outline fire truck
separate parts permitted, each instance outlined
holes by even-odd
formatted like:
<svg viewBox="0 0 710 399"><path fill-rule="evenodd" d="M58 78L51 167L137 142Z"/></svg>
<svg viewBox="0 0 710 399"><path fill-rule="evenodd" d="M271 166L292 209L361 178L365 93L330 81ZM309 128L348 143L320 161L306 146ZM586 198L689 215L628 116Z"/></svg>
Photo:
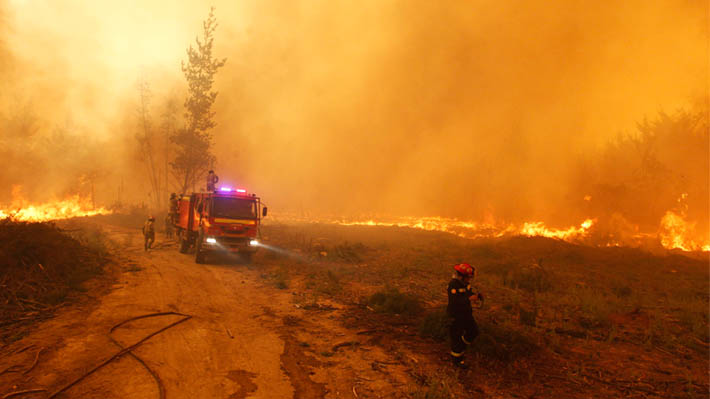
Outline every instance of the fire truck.
<svg viewBox="0 0 710 399"><path fill-rule="evenodd" d="M259 197L242 189L235 189L223 186L213 192L204 192L180 195L177 199L177 209L173 219L179 241L179 249L181 253L188 253L190 248L194 248L196 263L200 264L205 262L206 256L210 253L229 253L237 255L246 262L250 261L260 244L258 240L261 219L267 215L267 207L263 206Z"/></svg>

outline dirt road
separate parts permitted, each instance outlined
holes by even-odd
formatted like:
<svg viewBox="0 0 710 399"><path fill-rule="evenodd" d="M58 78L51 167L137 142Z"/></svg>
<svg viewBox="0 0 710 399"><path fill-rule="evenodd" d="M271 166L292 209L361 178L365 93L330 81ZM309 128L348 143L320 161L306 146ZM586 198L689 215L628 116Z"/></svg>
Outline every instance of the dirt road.
<svg viewBox="0 0 710 399"><path fill-rule="evenodd" d="M156 250L144 253L137 231L108 227L114 240L135 244L127 246L117 260L118 280L111 288L91 302L62 309L54 319L45 322L23 339L4 349L0 369L13 364L30 366L37 356L37 365L26 373L6 373L0 376L0 394L28 389L47 389L42 393L27 395L21 397L45 397L78 378L120 350L109 338L109 329L122 321L136 316L157 312L179 312L193 317L151 338L134 351L157 375L162 382L167 398L306 398L405 397L412 382L403 364L377 346L360 345L361 335L341 325L336 316L338 306L307 310L294 304L297 292L269 287L259 276L258 267L223 264L197 265L192 255L179 254L173 243L158 241ZM147 370L127 354L108 364L56 397L107 398L159 398L158 386ZM181 317L169 315L133 321L116 329L111 336L126 347Z"/></svg>

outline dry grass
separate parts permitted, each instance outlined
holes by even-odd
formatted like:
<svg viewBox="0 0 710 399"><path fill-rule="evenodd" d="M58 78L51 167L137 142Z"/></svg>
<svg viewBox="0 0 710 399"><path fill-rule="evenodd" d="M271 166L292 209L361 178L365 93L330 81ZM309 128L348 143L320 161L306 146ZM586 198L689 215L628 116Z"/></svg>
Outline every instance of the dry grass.
<svg viewBox="0 0 710 399"><path fill-rule="evenodd" d="M707 373L708 343L710 339L708 328L709 282L707 259L676 254L656 255L638 249L585 247L545 238L516 237L497 240L470 241L443 233L401 228L306 224L264 226L271 243L299 256L260 255L259 268L274 269L280 264L293 264L289 273L304 277L302 289L314 298L325 296L346 303L361 303L385 314L411 314L406 318L393 318L411 324L430 345L438 345L445 354L449 321L442 309L446 303L446 287L451 276L453 264L464 261L478 265L479 274L473 285L487 295L483 309L474 310L481 332L470 351L491 367L503 367L504 372L524 375L526 370L515 368L519 361L533 361L545 353L553 353L572 362L576 352L590 351L598 355L585 361L589 367L605 368L595 362L612 362L627 377L641 366L626 358L610 359L618 348L657 357L681 358L688 364L705 364L706 369L690 372L696 378ZM417 395L437 395L425 387ZM660 368L668 367L669 358L663 358Z"/></svg>
<svg viewBox="0 0 710 399"><path fill-rule="evenodd" d="M50 315L55 306L65 301L72 293L85 291L84 282L102 272L103 266L108 260L111 243L101 229L95 226L86 226L66 225L63 229L52 223L37 223L15 222L5 218L0 223L0 310L0 325L4 326L0 340L9 341L18 338L18 332L12 326Z"/></svg>

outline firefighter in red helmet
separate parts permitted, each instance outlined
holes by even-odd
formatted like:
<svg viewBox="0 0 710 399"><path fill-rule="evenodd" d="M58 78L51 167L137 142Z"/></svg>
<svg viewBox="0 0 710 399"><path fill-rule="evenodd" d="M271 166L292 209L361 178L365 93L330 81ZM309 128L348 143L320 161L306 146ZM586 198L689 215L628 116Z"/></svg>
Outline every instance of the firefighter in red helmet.
<svg viewBox="0 0 710 399"><path fill-rule="evenodd" d="M455 366L462 368L468 367L464 360L464 355L467 345L473 342L479 332L477 324L472 314L471 297L475 297L479 300L483 301L483 295L480 293L474 293L471 287L471 280L476 276L476 271L475 267L465 263L454 265L455 272L448 286L448 300L447 313L453 319L450 327L451 357Z"/></svg>

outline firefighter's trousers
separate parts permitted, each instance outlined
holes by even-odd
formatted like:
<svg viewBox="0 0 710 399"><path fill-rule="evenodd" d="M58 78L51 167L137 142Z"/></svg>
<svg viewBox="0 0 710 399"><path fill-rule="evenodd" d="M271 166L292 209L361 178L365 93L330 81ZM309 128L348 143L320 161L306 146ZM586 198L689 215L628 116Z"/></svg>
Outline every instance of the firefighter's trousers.
<svg viewBox="0 0 710 399"><path fill-rule="evenodd" d="M467 317L454 318L450 328L451 354L454 358L463 358L465 350L468 344L472 343L475 338L480 333L476 321L472 315Z"/></svg>
<svg viewBox="0 0 710 399"><path fill-rule="evenodd" d="M145 234L145 239L144 248L146 251L151 248L151 247L154 242L155 238L155 234L153 233L147 233L149 234Z"/></svg>

